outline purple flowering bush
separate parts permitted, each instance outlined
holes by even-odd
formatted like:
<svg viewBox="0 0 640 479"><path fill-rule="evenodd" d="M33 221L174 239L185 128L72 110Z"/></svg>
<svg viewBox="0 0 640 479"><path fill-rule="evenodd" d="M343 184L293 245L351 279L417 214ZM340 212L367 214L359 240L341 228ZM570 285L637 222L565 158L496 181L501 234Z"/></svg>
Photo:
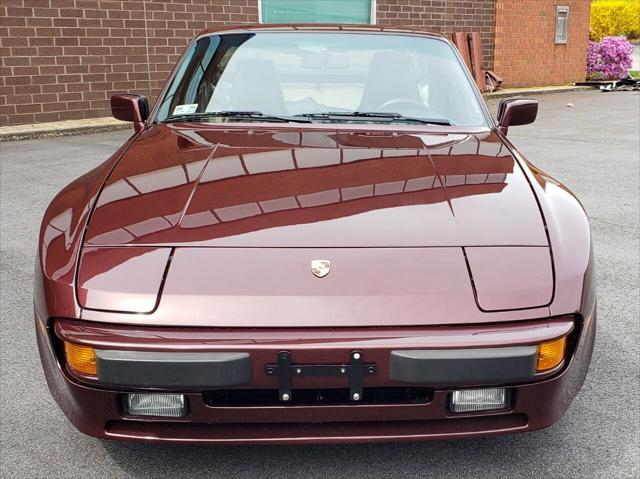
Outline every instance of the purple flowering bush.
<svg viewBox="0 0 640 479"><path fill-rule="evenodd" d="M617 80L627 76L632 66L632 55L633 47L624 36L611 36L603 38L600 42L589 42L587 65L587 77L591 79Z"/></svg>

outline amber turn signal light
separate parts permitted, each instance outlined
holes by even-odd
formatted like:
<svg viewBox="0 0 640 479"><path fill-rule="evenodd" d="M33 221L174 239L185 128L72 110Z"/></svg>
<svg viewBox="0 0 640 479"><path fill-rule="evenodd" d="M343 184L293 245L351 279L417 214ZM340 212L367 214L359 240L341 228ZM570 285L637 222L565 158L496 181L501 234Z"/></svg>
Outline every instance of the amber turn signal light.
<svg viewBox="0 0 640 479"><path fill-rule="evenodd" d="M562 361L564 357L566 342L566 336L552 341L541 343L538 348L537 372L544 371L554 368L559 365Z"/></svg>
<svg viewBox="0 0 640 479"><path fill-rule="evenodd" d="M72 370L79 373L87 375L96 375L96 359L95 352L93 348L64 341L64 346L67 363Z"/></svg>

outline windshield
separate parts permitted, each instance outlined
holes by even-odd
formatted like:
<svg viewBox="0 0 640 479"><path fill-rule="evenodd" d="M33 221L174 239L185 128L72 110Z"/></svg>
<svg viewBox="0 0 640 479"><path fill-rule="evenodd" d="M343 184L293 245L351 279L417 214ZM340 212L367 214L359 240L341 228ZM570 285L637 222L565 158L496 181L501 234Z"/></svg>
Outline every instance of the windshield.
<svg viewBox="0 0 640 479"><path fill-rule="evenodd" d="M487 125L483 112L459 61L450 45L434 38L385 34L285 32L251 32L205 36L194 43L181 64L158 110L157 121L189 121L191 117L200 121L234 121L235 115L239 120L286 121L300 120L341 122L350 121L370 122L407 120L475 127Z"/></svg>

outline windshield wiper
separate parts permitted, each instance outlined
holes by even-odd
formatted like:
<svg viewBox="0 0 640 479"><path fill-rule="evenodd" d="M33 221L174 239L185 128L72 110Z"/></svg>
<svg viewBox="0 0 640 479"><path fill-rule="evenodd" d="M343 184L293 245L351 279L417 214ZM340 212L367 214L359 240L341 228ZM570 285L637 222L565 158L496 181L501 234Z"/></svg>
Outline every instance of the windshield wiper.
<svg viewBox="0 0 640 479"><path fill-rule="evenodd" d="M314 119L320 119L333 120L343 118L359 118L378 119L382 121L394 121L411 122L425 124L431 124L448 126L452 125L450 121L444 118L423 118L409 117L398 113L386 112L362 112L358 111L350 112L342 112L337 111L333 112L308 113L293 115L296 117L300 117Z"/></svg>
<svg viewBox="0 0 640 479"><path fill-rule="evenodd" d="M258 111L216 111L212 112L206 112L187 114L172 115L163 120L162 123L185 122L194 122L206 120L212 118L238 118L256 120L286 122L307 123L312 122L309 119L265 114Z"/></svg>

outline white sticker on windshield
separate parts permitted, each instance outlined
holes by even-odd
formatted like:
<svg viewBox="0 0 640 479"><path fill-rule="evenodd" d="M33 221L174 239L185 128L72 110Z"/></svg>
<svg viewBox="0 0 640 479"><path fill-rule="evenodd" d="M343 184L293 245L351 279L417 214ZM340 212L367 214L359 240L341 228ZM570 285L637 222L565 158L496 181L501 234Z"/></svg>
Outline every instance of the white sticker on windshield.
<svg viewBox="0 0 640 479"><path fill-rule="evenodd" d="M184 105L180 105L176 106L173 112L174 115L186 114L190 114L196 112L198 105L199 104L182 104Z"/></svg>

